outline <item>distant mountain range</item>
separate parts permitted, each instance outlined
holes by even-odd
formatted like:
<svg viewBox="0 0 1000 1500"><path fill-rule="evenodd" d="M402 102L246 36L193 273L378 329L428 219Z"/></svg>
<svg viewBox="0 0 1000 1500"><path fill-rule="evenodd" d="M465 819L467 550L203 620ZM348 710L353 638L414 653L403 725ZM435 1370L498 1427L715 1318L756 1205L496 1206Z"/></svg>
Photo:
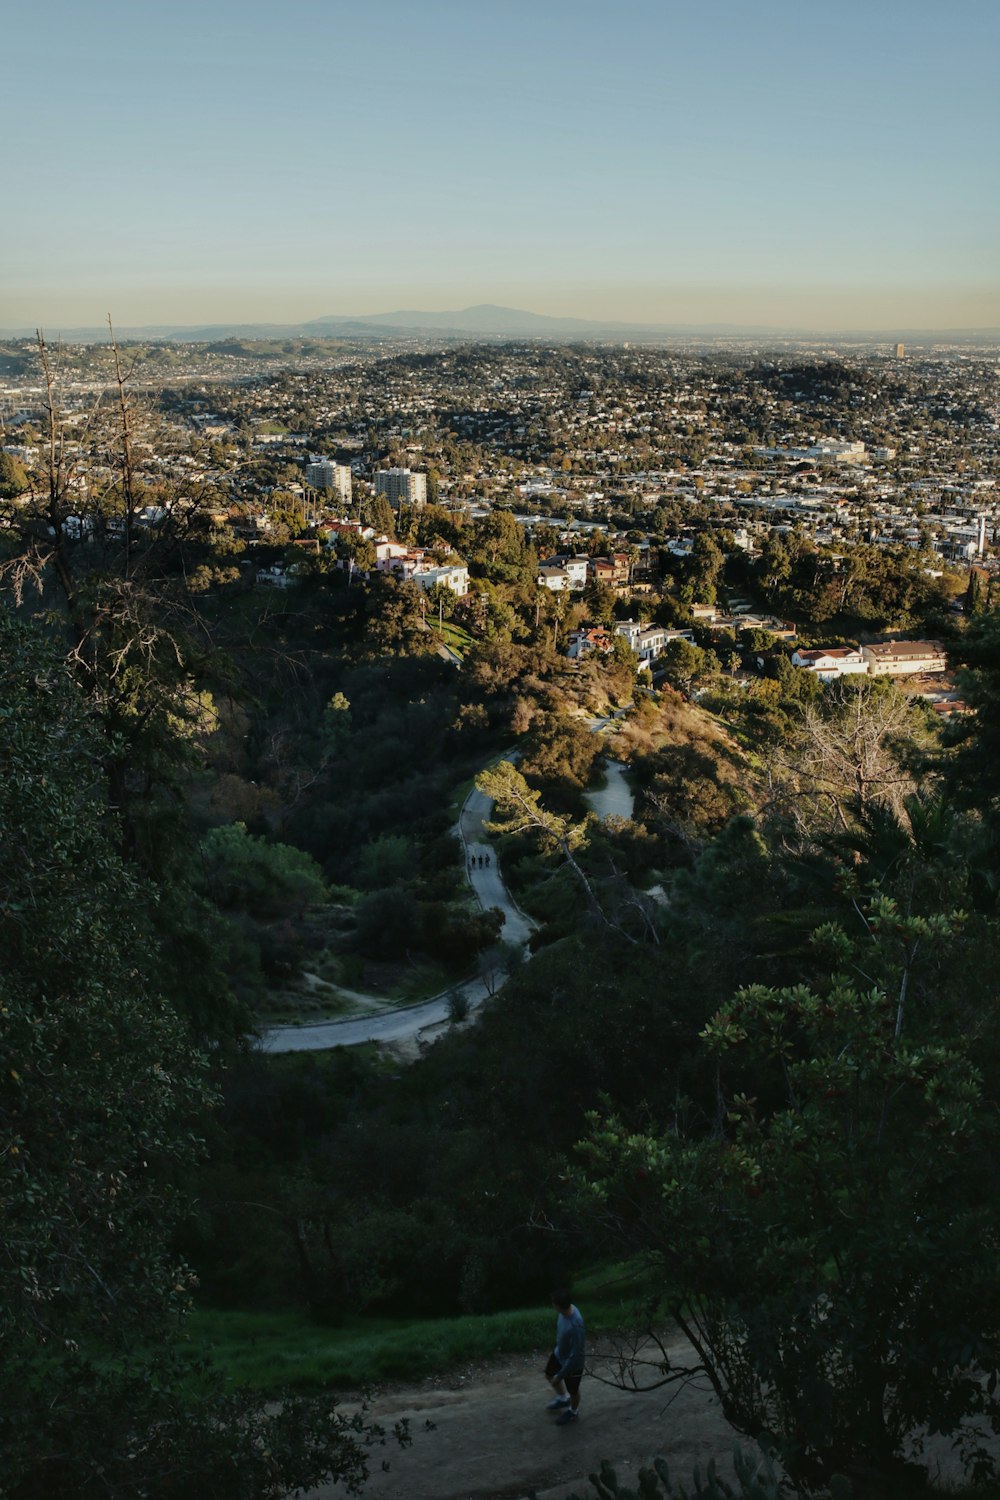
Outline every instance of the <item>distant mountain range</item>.
<svg viewBox="0 0 1000 1500"><path fill-rule="evenodd" d="M1000 330L929 330L895 329L883 331L830 332L728 323L700 324L635 324L556 317L490 304L480 304L463 309L437 312L406 310L355 317L332 315L296 324L230 323L202 326L153 325L116 329L119 340L215 343L233 339L247 341L313 338L378 339L434 335L439 338L499 340L524 337L557 340L677 340L759 339L887 342L995 342L1000 340ZM107 328L45 329L47 337L76 342L106 342ZM34 329L0 330L0 336L20 338L33 336Z"/></svg>

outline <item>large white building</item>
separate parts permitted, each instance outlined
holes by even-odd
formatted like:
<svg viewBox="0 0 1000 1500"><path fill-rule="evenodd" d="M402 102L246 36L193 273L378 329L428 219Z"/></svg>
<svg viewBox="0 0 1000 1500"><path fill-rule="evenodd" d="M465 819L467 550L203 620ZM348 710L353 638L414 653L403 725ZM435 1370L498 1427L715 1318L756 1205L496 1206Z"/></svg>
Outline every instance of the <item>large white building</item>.
<svg viewBox="0 0 1000 1500"><path fill-rule="evenodd" d="M646 626L635 620L619 621L615 626L615 634L623 636L639 660L640 667L649 666L662 655L668 645L675 640L693 641L693 632L689 629L668 628L650 625Z"/></svg>
<svg viewBox="0 0 1000 1500"><path fill-rule="evenodd" d="M419 569L413 573L412 578L414 583L426 593L437 584L447 587L460 598L465 596L469 591L469 575L467 566L463 564L450 564L437 567Z"/></svg>
<svg viewBox="0 0 1000 1500"><path fill-rule="evenodd" d="M350 466L340 464L327 459L320 458L311 461L306 465L305 477L308 485L317 490L328 490L335 493L346 502L350 502L352 495L352 472Z"/></svg>
<svg viewBox="0 0 1000 1500"><path fill-rule="evenodd" d="M374 475L374 493L385 495L393 507L397 509L402 504L417 508L426 506L426 474L403 468L392 468L376 471Z"/></svg>

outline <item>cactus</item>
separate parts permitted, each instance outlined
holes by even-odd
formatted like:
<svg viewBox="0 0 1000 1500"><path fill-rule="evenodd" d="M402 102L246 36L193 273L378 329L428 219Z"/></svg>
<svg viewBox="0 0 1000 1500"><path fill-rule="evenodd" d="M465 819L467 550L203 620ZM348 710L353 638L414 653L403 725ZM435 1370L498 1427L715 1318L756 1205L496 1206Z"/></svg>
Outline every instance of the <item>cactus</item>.
<svg viewBox="0 0 1000 1500"><path fill-rule="evenodd" d="M638 1490L620 1485L616 1473L608 1461L603 1461L599 1472L589 1476L598 1500L780 1500L780 1482L769 1457L756 1458L738 1448L734 1452L735 1485L719 1476L714 1459L709 1461L704 1476L697 1465L693 1474L693 1490L672 1483L666 1462L660 1457L655 1460L652 1468L641 1468L638 1477ZM572 1495L567 1500L581 1500L580 1496Z"/></svg>

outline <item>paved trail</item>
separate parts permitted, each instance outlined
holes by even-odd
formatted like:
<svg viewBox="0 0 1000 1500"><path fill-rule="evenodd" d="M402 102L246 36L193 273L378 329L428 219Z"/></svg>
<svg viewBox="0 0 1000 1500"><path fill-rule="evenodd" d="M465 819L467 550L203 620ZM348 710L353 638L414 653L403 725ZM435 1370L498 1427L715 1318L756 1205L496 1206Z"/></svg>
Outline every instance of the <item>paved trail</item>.
<svg viewBox="0 0 1000 1500"><path fill-rule="evenodd" d="M603 820L612 817L631 819L633 814L635 798L627 779L625 766L619 760L606 759L605 764L605 785L600 788L584 791L583 798L590 810Z"/></svg>
<svg viewBox="0 0 1000 1500"><path fill-rule="evenodd" d="M351 1019L271 1028L262 1034L261 1047L265 1052L315 1051L370 1042L398 1042L418 1038L423 1033L433 1034L448 1022L453 994L462 994L472 1010L498 988L503 976L489 980L477 976L427 1001L408 1007L396 1007ZM518 908L503 882L495 850L486 843L483 825L492 812L492 801L475 787L467 798L459 818L458 832L463 842L468 879L483 909L499 908L505 916L500 941L524 948L535 928L533 922Z"/></svg>

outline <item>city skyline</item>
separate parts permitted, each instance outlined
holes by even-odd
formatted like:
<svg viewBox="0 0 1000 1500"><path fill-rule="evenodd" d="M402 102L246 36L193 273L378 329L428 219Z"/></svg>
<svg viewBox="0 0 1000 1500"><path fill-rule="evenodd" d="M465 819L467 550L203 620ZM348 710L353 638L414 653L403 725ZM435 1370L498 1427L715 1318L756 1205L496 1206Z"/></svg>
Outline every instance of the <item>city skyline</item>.
<svg viewBox="0 0 1000 1500"><path fill-rule="evenodd" d="M1000 222L993 155L999 117L993 84L1000 15L976 2L818 5L806 14L786 0L621 5L514 2L490 13L439 0L415 10L387 0L361 13L342 3L290 0L278 16L259 3L180 3L160 13L102 0L87 12L58 0L42 53L26 13L12 15L6 29L11 67L8 109L23 135L21 170L8 190L12 228L0 253L0 328L97 326L109 310L118 325L278 322L496 303L548 315L640 324L723 323L825 331L899 328L981 329L1000 325Z"/></svg>

